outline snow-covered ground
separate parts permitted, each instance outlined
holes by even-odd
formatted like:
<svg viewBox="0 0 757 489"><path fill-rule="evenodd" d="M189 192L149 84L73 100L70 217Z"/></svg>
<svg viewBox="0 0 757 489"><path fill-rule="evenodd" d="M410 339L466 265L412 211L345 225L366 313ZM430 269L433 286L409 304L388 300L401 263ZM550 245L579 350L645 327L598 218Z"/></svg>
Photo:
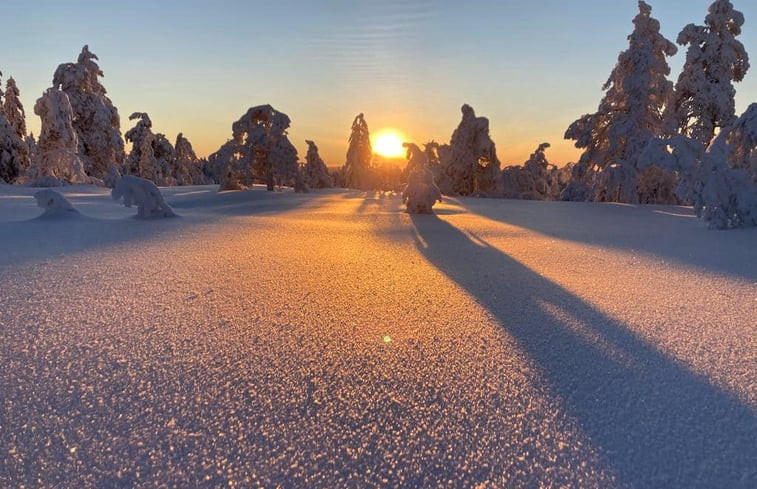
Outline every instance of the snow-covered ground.
<svg viewBox="0 0 757 489"><path fill-rule="evenodd" d="M446 198L433 215L407 215L397 195L334 191L306 194L254 191L217 193L215 187L164 188L166 200L181 218L133 220L136 210L117 205L105 189L85 186L62 189L82 216L41 219L30 189L0 185L0 487L522 487L755 488L757 480L757 229L713 232L687 208Z"/></svg>

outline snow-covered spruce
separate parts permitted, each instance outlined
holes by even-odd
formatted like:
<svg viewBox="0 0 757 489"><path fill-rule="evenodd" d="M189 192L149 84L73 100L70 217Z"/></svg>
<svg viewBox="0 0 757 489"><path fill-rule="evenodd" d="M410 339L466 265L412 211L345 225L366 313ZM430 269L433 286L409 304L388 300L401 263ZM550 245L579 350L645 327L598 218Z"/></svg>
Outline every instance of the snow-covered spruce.
<svg viewBox="0 0 757 489"><path fill-rule="evenodd" d="M660 34L660 23L651 16L651 6L639 0L639 13L633 21L634 31L628 36L629 48L620 54L616 64L603 88L606 92L595 113L584 115L570 125L565 134L565 138L575 140L575 146L584 150L573 170L573 179L577 184L571 186L563 197L583 195L586 186L591 187L593 201L614 201L632 203L647 200L645 196L639 196L637 187L638 159L647 143L651 138L669 135L670 129L663 114L673 95L673 84L666 78L671 72L665 57L674 55L677 51L676 46Z"/></svg>
<svg viewBox="0 0 757 489"><path fill-rule="evenodd" d="M679 45L688 46L685 62L675 87L675 101L669 108L677 128L682 134L698 141L706 147L714 136L717 129L727 127L736 120L733 82L741 82L749 68L748 56L743 44L736 39L744 23L744 15L735 9L729 0L717 0L709 6L704 26L689 24L679 34L677 40Z"/></svg>
<svg viewBox="0 0 757 489"><path fill-rule="evenodd" d="M443 193L447 194L470 195L492 195L498 190L500 178L500 163L496 154L496 147L489 134L489 120L484 117L477 117L472 107L464 103L461 109L462 115L462 120L451 136L450 144L439 147L439 155L441 168L439 185Z"/></svg>
<svg viewBox="0 0 757 489"><path fill-rule="evenodd" d="M112 198L117 201L123 199L124 207L131 207L136 204L138 208L137 218L157 218L172 217L176 216L172 209L166 204L160 191L156 185L151 181L131 175L125 175L119 179L111 193Z"/></svg>
<svg viewBox="0 0 757 489"><path fill-rule="evenodd" d="M328 188L333 187L333 179L329 174L327 166L319 154L318 148L314 142L310 140L305 140L308 146L308 150L305 159L305 163L302 170L305 184L310 188L318 189L319 188Z"/></svg>
<svg viewBox="0 0 757 489"><path fill-rule="evenodd" d="M87 183L91 181L86 175L83 164L78 154L79 143L77 134L72 125L73 117L73 111L66 93L56 88L50 88L35 102L34 111L41 119L41 132L26 179L31 186L57 186L69 184Z"/></svg>
<svg viewBox="0 0 757 489"><path fill-rule="evenodd" d="M64 196L53 190L47 189L43 189L34 194L38 207L42 208L44 211L41 217L66 217L79 216L80 214Z"/></svg>
<svg viewBox="0 0 757 489"><path fill-rule="evenodd" d="M76 63L65 63L58 66L53 77L53 86L62 90L68 95L74 114L73 124L79 139L78 153L85 166L85 170L88 175L100 179L104 178L112 165L122 166L125 157L123 141L120 130L120 118L117 110L106 95L106 91L99 78L105 76L95 60L99 58L84 45Z"/></svg>
<svg viewBox="0 0 757 489"><path fill-rule="evenodd" d="M371 145L369 128L362 112L355 117L352 124L345 164L342 169L346 187L364 190L370 190L374 188L375 184L372 172L373 151Z"/></svg>
<svg viewBox="0 0 757 489"><path fill-rule="evenodd" d="M299 165L296 149L289 140L287 134L291 121L287 115L274 109L271 105L259 105L251 108L239 119L232 124L232 138L208 157L208 165L220 183L219 190L234 190L249 187L257 180L266 182L268 189L273 190L275 184L292 186L295 182Z"/></svg>
<svg viewBox="0 0 757 489"><path fill-rule="evenodd" d="M162 172L154 153L153 147L155 136L152 131L152 121L147 113L136 112L129 115L129 120L137 120L136 125L125 133L125 140L132 143L132 149L126 160L125 169L127 174L154 181L162 180Z"/></svg>
<svg viewBox="0 0 757 489"><path fill-rule="evenodd" d="M435 184L433 174L428 167L428 158L426 153L415 144L411 143L404 143L403 146L408 148L408 167L411 169L408 175L408 182L406 187L402 194L403 203L406 203L407 213L422 214L426 214L433 213L432 208L437 201L442 202L442 195L439 189Z"/></svg>
<svg viewBox="0 0 757 489"><path fill-rule="evenodd" d="M202 170L200 161L193 149L191 142L181 133L178 133L174 147L175 153L173 166L174 170L173 176L177 185L202 185L207 183L206 178Z"/></svg>
<svg viewBox="0 0 757 489"><path fill-rule="evenodd" d="M19 153L20 173L26 171L30 163L30 152L26 141L27 135L26 131L25 112L23 105L20 100L20 92L12 76L7 81L4 96L5 98L3 102L0 94L0 101L2 101L2 107L0 107L0 112L3 112L9 124L23 144Z"/></svg>
<svg viewBox="0 0 757 489"><path fill-rule="evenodd" d="M639 160L642 166L659 166L675 172L681 177L676 191L681 199L692 202L698 215L708 221L711 228L724 229L757 225L757 129L757 104L752 104L743 115L727 128L723 129L706 150L698 140L680 135L669 139L656 139L650 142Z"/></svg>
<svg viewBox="0 0 757 489"><path fill-rule="evenodd" d="M2 76L2 72L0 72L0 183L10 183L16 180L24 166L24 157L27 153L25 143L18 135L14 126L6 116L3 103Z"/></svg>

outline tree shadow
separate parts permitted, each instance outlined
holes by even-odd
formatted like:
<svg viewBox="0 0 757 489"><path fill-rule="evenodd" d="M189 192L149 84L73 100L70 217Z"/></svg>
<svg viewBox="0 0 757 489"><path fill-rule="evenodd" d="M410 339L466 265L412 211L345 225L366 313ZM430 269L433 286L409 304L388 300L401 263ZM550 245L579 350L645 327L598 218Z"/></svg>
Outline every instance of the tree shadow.
<svg viewBox="0 0 757 489"><path fill-rule="evenodd" d="M3 198L13 198L13 206L8 208L16 214L9 221L0 220L0 267L4 266L47 261L65 255L114 246L122 246L174 236L180 239L189 228L211 224L225 218L244 216L258 216L284 213L303 207L316 208L327 204L329 193L295 194L291 191L279 192L267 192L258 188L245 191L218 192L216 186L162 188L166 201L181 219L136 219L136 207L129 209L92 188L70 189L59 189L81 213L77 218L40 218L43 210L38 208L32 195L37 189L14 189L14 194Z"/></svg>
<svg viewBox="0 0 757 489"><path fill-rule="evenodd" d="M427 260L462 287L495 316L505 330L541 370L550 391L559 396L569 415L575 419L616 473L621 484L633 487L757 487L757 415L734 396L714 386L704 377L694 373L637 336L624 325L612 319L560 286L546 279L476 236L470 236L434 215L412 215L417 247Z"/></svg>
<svg viewBox="0 0 757 489"><path fill-rule="evenodd" d="M454 202L471 212L497 221L529 229L550 237L627 251L652 254L664 259L757 282L757 258L753 244L757 239L757 228L731 230L726 232L707 229L706 223L697 217L691 207L655 205L636 205L604 203L527 201L523 200L480 200L469 198L453 198Z"/></svg>

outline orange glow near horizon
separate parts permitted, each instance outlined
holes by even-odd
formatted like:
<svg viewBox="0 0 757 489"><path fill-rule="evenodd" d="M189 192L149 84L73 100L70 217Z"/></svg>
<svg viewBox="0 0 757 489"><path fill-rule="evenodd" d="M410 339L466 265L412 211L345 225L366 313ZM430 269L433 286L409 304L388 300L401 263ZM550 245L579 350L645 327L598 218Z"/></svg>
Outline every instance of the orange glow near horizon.
<svg viewBox="0 0 757 489"><path fill-rule="evenodd" d="M371 136L373 152L378 155L387 158L399 158L404 156L406 152L402 145L404 140L403 134L398 130L391 128L385 128L378 131Z"/></svg>

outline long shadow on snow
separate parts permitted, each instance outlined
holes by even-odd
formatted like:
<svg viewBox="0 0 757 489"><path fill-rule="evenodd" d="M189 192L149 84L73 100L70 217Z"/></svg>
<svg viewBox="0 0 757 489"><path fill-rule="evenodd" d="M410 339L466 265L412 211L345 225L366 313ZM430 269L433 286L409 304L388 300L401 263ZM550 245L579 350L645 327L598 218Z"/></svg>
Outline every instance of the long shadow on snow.
<svg viewBox="0 0 757 489"><path fill-rule="evenodd" d="M265 215L286 212L305 205L318 205L318 194L302 194L258 191L228 192L219 193L214 190L203 189L180 196L166 195L166 201L179 214L179 218L142 220L131 217L116 219L95 218L86 214L89 209L101 202L102 196L78 196L70 200L83 214L77 218L48 219L38 217L21 221L0 222L0 267L38 261L43 262L65 255L114 246L124 246L171 236L181 236L189 227L211 223L217 218L250 215ZM184 210L188 216L181 217ZM114 206L123 205L113 202Z"/></svg>
<svg viewBox="0 0 757 489"><path fill-rule="evenodd" d="M551 237L626 251L653 254L661 258L757 282L757 255L752 244L757 238L757 228L723 231L709 230L704 222L696 217L691 208L675 206L614 204L610 203L548 202L515 200L462 198L453 200L471 212L498 221L529 229ZM744 240L744 234L751 236Z"/></svg>
<svg viewBox="0 0 757 489"><path fill-rule="evenodd" d="M665 355L618 323L558 285L540 276L497 249L477 238L477 244L465 234L438 217L412 215L418 248L429 261L471 294L496 317L505 329L537 364L553 392L561 398L570 416L574 417L618 475L620 483L636 487L757 487L757 416L749 407ZM563 310L582 325L578 333L573 323L549 311Z"/></svg>

